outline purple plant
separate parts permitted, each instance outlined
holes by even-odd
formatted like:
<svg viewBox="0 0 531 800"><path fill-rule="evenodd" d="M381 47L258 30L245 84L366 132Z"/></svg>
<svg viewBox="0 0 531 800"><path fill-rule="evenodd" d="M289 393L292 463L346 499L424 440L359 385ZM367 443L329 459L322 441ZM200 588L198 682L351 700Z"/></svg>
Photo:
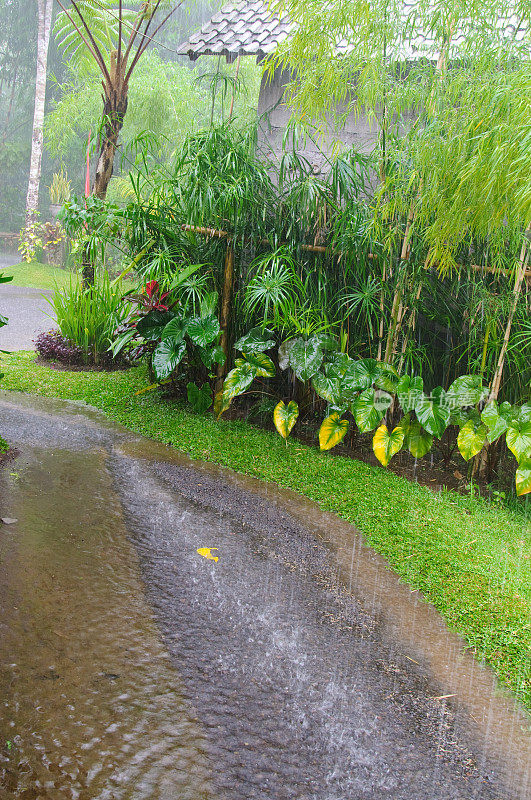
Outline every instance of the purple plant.
<svg viewBox="0 0 531 800"><path fill-rule="evenodd" d="M67 339L58 330L52 330L39 334L34 342L35 348L40 357L46 360L56 360L62 363L72 365L83 364L83 351L78 347Z"/></svg>

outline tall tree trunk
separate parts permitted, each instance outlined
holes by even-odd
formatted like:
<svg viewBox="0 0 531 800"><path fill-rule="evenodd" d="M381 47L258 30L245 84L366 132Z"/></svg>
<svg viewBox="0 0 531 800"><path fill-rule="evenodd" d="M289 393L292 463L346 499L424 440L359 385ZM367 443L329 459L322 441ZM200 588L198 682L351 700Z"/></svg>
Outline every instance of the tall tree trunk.
<svg viewBox="0 0 531 800"><path fill-rule="evenodd" d="M34 114L30 166L26 204L26 227L30 226L38 209L43 146L43 131L47 74L47 64L53 6L53 0L37 0L38 18L37 59Z"/></svg>
<svg viewBox="0 0 531 800"><path fill-rule="evenodd" d="M118 138L123 125L123 121L127 110L128 100L128 86L124 78L122 65L118 63L118 54L114 52L111 56L110 85L104 85L105 91L103 117L105 121L103 139L98 160L92 194L101 199L105 199L107 191L113 172L114 161L118 143Z"/></svg>

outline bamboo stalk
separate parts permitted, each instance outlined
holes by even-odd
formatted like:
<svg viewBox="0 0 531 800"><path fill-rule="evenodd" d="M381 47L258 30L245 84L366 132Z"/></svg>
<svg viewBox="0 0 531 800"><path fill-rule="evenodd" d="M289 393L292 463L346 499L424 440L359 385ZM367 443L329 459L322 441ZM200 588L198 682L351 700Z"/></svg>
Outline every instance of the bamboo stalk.
<svg viewBox="0 0 531 800"><path fill-rule="evenodd" d="M526 270L527 262L529 253L528 248L530 242L525 238L521 249L518 268L515 280L515 284L513 292L513 301L507 321L502 346L500 350L496 371L493 377L489 399L489 401L497 399L501 385L501 381L513 321L520 296L522 284ZM526 229L526 236L531 234L531 224Z"/></svg>
<svg viewBox="0 0 531 800"><path fill-rule="evenodd" d="M220 327L221 327L221 339L220 344L225 355L225 362L217 366L216 392L220 391L227 371L229 352L229 331L231 318L233 289L234 281L234 247L232 241L228 240L224 268L224 280L222 297Z"/></svg>

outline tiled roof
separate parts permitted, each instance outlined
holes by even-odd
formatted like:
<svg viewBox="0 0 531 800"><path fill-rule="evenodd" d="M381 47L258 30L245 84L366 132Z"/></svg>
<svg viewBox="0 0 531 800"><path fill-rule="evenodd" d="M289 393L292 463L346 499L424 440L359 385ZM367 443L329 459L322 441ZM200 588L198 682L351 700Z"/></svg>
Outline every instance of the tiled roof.
<svg viewBox="0 0 531 800"><path fill-rule="evenodd" d="M232 60L239 55L247 55L264 56L274 51L278 45L287 38L293 26L287 21L269 11L267 2L260 0L252 0L248 2L239 2L225 6L204 26L179 48L180 54L186 54L193 60L202 55L223 55Z"/></svg>
<svg viewBox="0 0 531 800"><path fill-rule="evenodd" d="M274 51L290 34L294 25L286 18L281 18L269 10L268 3L261 0L249 0L233 3L225 6L207 23L185 43L179 49L179 53L188 55L193 61L202 55L222 55L233 61L238 55L253 55L262 57ZM419 32L418 36L401 46L400 51L392 54L400 59L411 60L420 58L424 56L433 57L434 41L432 37ZM509 15L498 18L497 28L503 35L522 42L528 31L516 15ZM403 0L404 17L409 18L415 8L416 0ZM347 54L351 49L351 45L346 38L337 43L337 54ZM457 30L452 38L452 43L455 49L464 39L464 33Z"/></svg>

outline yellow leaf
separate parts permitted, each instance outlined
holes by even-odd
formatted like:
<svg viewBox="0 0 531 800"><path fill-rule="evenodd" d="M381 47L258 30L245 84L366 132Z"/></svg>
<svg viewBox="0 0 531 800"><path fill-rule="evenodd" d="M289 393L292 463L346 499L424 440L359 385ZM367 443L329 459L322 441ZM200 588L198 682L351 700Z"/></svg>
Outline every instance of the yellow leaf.
<svg viewBox="0 0 531 800"><path fill-rule="evenodd" d="M211 548L207 547L205 548L198 548L197 553L203 557L209 560L218 561L218 556L213 555L211 551L219 549L216 547Z"/></svg>
<svg viewBox="0 0 531 800"><path fill-rule="evenodd" d="M404 442L405 434L403 429L399 424L390 434L386 425L382 424L376 431L373 438L373 451L380 462L386 468L392 457L401 449Z"/></svg>
<svg viewBox="0 0 531 800"><path fill-rule="evenodd" d="M279 434L285 439L288 437L298 417L299 411L298 406L294 401L290 401L287 406L281 400L274 409L273 418L275 426Z"/></svg>
<svg viewBox="0 0 531 800"><path fill-rule="evenodd" d="M223 390L221 390L215 394L213 408L216 419L219 419L224 412L230 407L231 401L230 399L226 399Z"/></svg>
<svg viewBox="0 0 531 800"><path fill-rule="evenodd" d="M346 434L349 426L348 420L342 420L336 411L323 421L319 433L320 450L328 450L340 443Z"/></svg>

